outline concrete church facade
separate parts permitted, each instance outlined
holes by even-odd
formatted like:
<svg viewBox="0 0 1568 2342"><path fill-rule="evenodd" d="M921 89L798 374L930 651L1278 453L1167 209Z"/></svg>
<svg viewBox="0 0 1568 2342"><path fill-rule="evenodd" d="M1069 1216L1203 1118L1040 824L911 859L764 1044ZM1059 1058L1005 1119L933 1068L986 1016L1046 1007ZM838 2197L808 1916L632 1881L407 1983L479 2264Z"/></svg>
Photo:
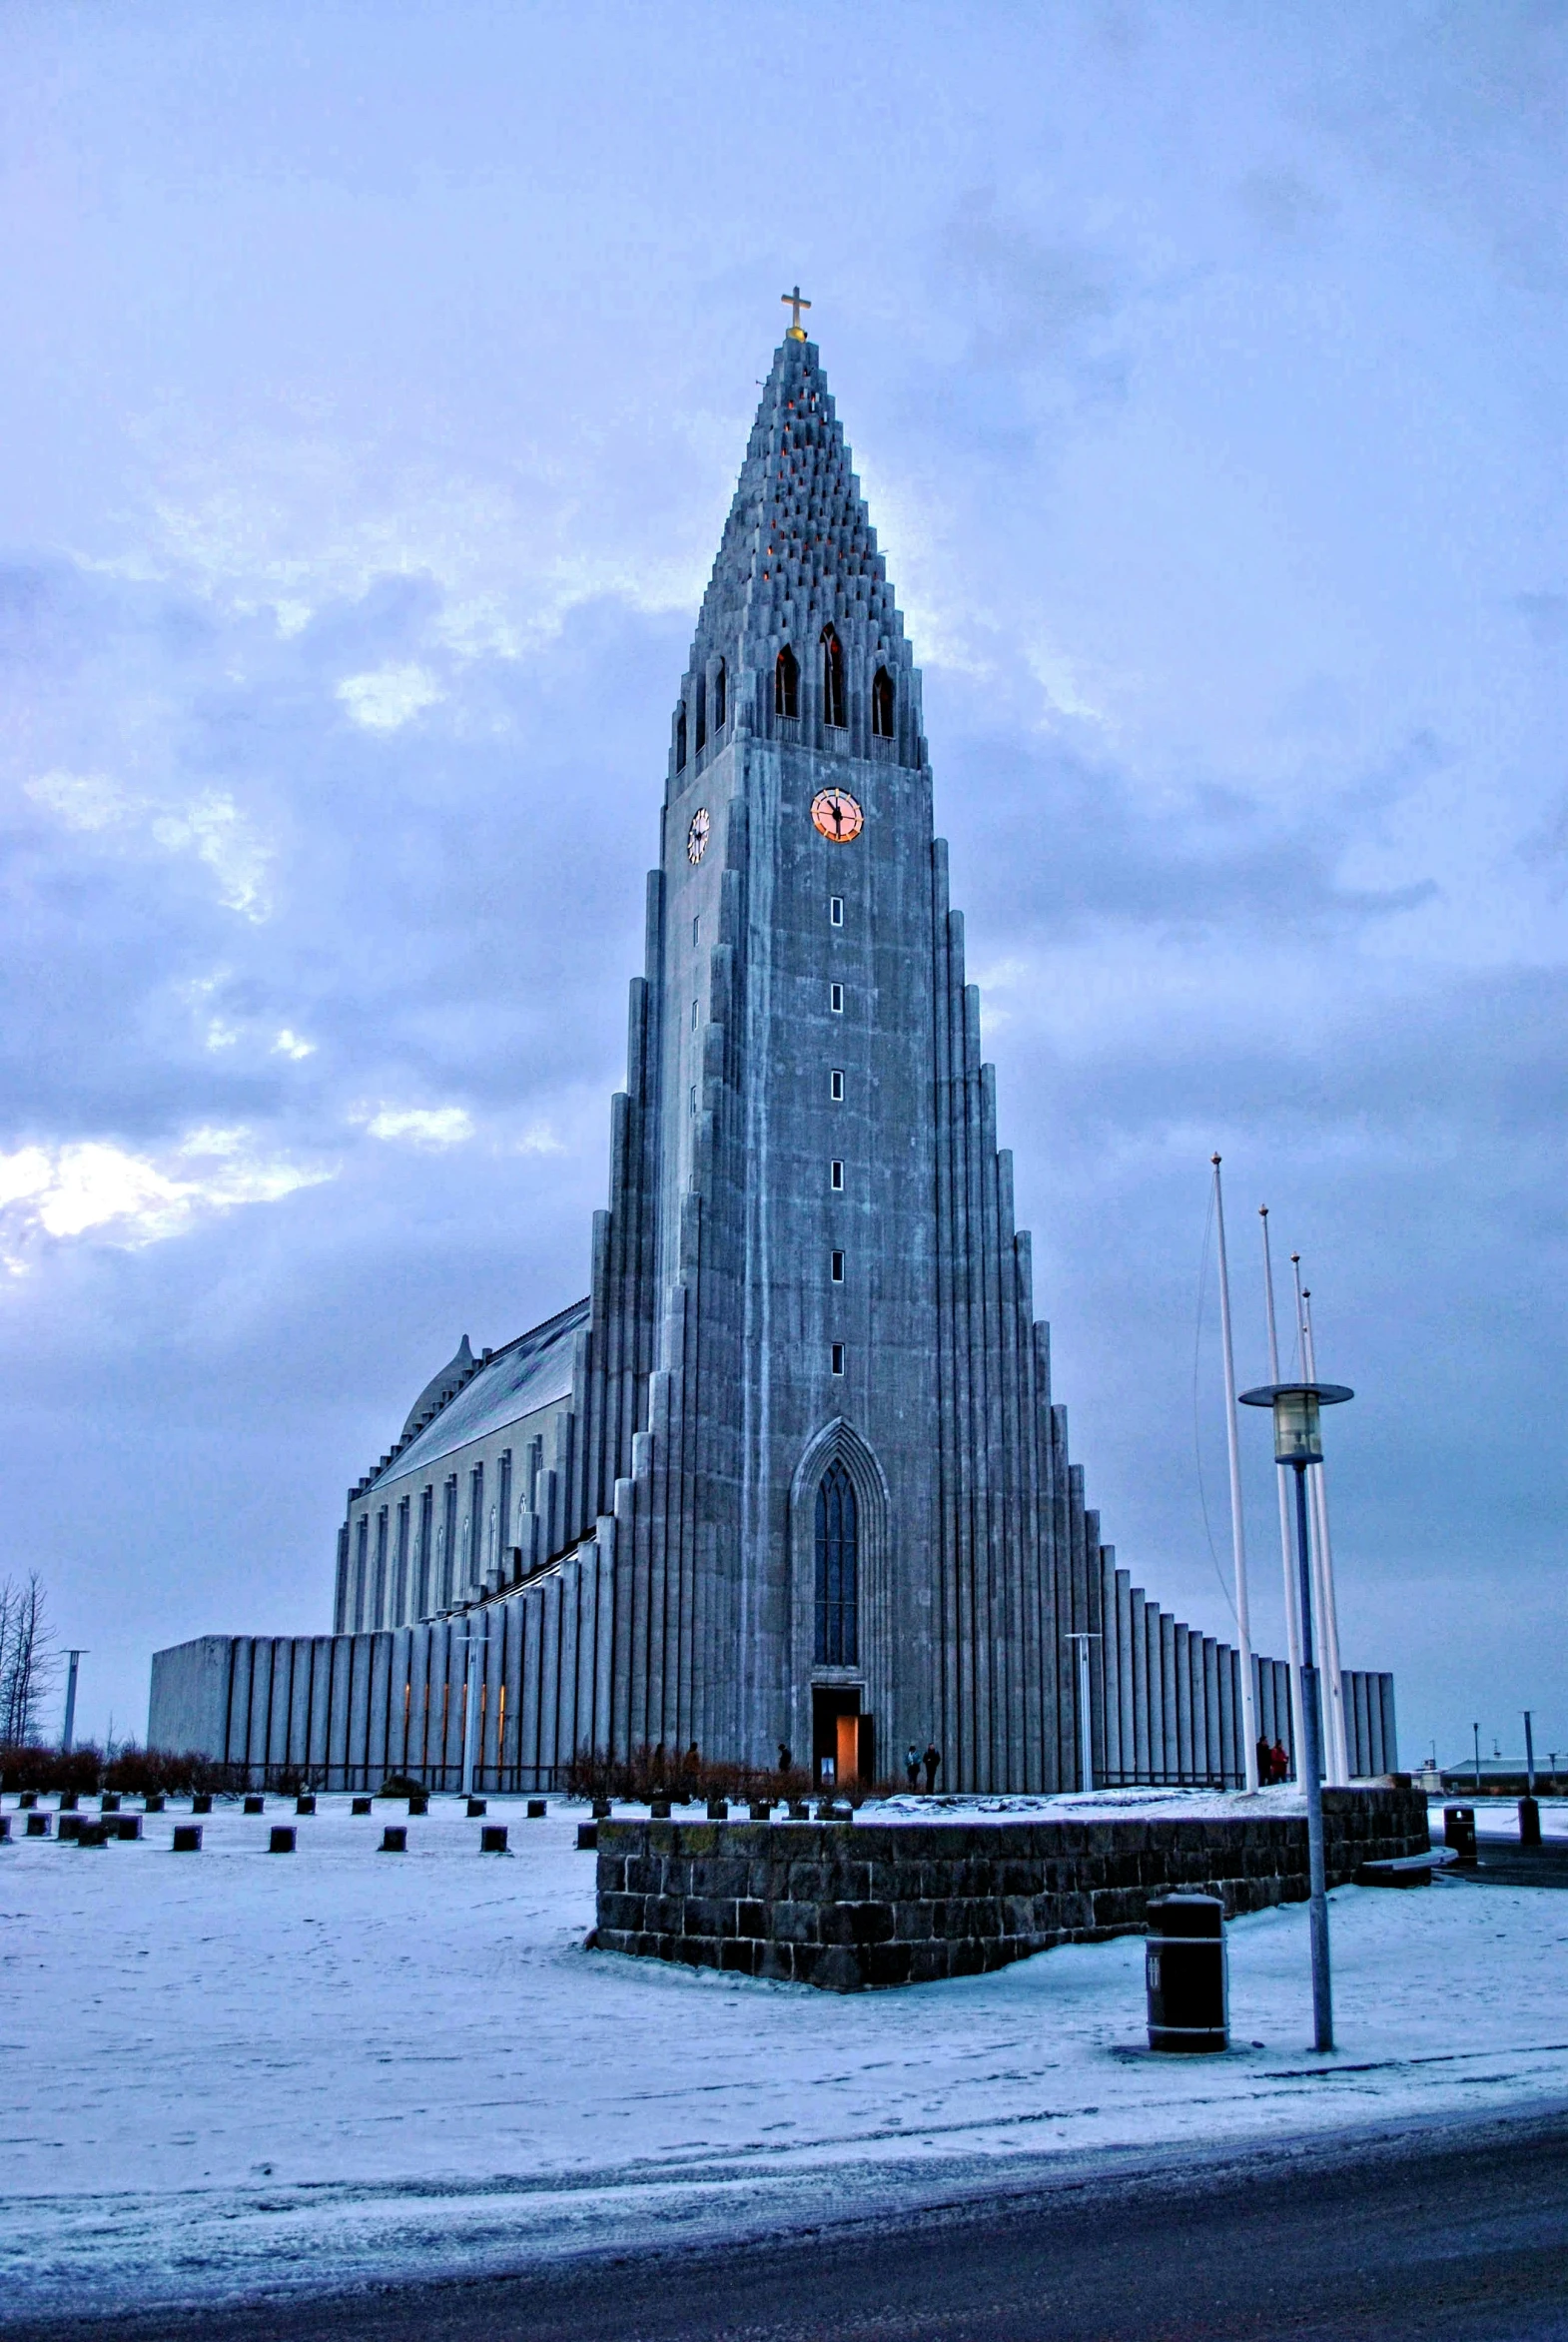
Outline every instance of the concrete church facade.
<svg viewBox="0 0 1568 2342"><path fill-rule="evenodd" d="M784 1746L817 1775L891 1772L908 1743L937 1745L947 1789L1042 1791L1078 1784L1082 1767L1072 1634L1093 1634L1092 1739L1097 1780L1240 1776L1238 1655L1161 1611L1104 1545L1051 1390L1048 1327L1034 1316L1030 1237L1014 1225L1010 1156L997 1145L995 1092L934 817L918 675L814 345L792 329L773 360L672 718L658 868L648 877L645 972L631 984L627 1087L613 1102L609 1205L593 1219L589 1295L495 1352L460 1351L416 1400L395 1444L352 1491L339 1536L334 1633L290 1638L207 1636L155 1656L149 1738L246 1766L368 1788L392 1771L454 1785L466 1756L481 1785L546 1787L578 1753L657 1747L763 1767ZM1344 1677L1349 1771L1382 1772L1394 1763L1391 1680ZM1290 1744L1282 1666L1255 1662L1260 1728Z"/></svg>

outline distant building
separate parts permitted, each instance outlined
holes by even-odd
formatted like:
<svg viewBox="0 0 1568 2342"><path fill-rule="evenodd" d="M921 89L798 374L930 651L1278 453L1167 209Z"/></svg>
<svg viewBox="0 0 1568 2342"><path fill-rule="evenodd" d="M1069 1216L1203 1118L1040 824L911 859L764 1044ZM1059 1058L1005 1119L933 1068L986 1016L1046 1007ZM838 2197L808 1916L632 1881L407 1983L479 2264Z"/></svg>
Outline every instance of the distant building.
<svg viewBox="0 0 1568 2342"><path fill-rule="evenodd" d="M594 1216L589 1294L491 1354L462 1345L415 1401L395 1443L352 1490L339 1538L332 1636L202 1639L154 1659L151 1739L367 1786L390 1770L454 1780L471 1701L483 1781L531 1787L583 1752L658 1747L762 1766L784 1747L817 1776L894 1771L907 1745L940 1750L943 1788L1048 1791L1080 1779L1073 1633L1093 1634L1096 1780L1238 1778L1242 1762L1237 1654L1164 1612L1115 1565L1052 1397L1048 1327L1035 1316L1030 1236L1014 1227L1011 1156L998 1148L995 1091L933 808L919 676L813 344L790 333L774 357L671 719L658 867L648 878L645 973L631 985L627 1089L613 1101L609 1208ZM1391 1680L1346 1677L1357 1771L1395 1763ZM1258 1717L1266 1738L1290 1743L1282 1664L1258 1663Z"/></svg>

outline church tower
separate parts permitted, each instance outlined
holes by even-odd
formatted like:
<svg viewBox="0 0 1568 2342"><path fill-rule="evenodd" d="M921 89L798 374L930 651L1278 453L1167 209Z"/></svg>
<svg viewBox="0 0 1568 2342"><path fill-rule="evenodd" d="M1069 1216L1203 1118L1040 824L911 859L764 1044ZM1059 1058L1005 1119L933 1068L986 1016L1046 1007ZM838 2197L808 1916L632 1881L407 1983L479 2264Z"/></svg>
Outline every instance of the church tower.
<svg viewBox="0 0 1568 2342"><path fill-rule="evenodd" d="M795 312L766 383L672 716L657 865L648 878L645 971L631 985L626 1089L613 1100L609 1207L593 1216L590 1293L492 1352L463 1343L417 1398L394 1444L352 1489L339 1533L334 1632L316 1637L206 1636L155 1655L148 1738L269 1778L286 1769L343 1789L408 1773L432 1787L559 1788L588 1754L622 1761L642 1749L772 1769L782 1747L816 1779L885 1779L932 1742L946 1790L1035 1792L1129 1781L1237 1782L1244 1768L1240 1656L1146 1598L1101 1539L1050 1388L1048 1328L1034 1316L1029 1235L1014 1228L1011 1158L997 1147L995 1092L934 817L918 675L817 354ZM1391 1678L1345 1674L1358 1771L1381 1771L1395 1748ZM1263 1734L1292 1746L1285 1667L1253 1655L1253 1704Z"/></svg>
<svg viewBox="0 0 1568 2342"><path fill-rule="evenodd" d="M633 1369L595 1495L615 1523L615 1745L662 1742L767 1763L777 1748L881 1773L934 1740L952 1787L1055 1787L1076 1743L1062 1634L1097 1627L1098 1537L1050 1405L1046 1328L1033 1320L1029 1240L1013 1227L1010 1158L996 1149L993 1074L980 1063L977 994L964 984L962 918L948 907L945 846L935 838L918 674L814 344L792 328L773 359L672 718L659 867L649 881L647 976L633 988L629 1091L616 1107L615 1197L596 1239L590 1352L649 1360L646 1414Z"/></svg>

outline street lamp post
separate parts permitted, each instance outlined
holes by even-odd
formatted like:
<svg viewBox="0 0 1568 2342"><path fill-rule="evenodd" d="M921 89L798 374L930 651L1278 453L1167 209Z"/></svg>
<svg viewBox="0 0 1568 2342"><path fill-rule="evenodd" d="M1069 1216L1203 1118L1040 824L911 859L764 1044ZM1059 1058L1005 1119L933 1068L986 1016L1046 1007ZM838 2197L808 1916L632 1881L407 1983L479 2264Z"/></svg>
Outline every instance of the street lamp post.
<svg viewBox="0 0 1568 2342"><path fill-rule="evenodd" d="M1092 1688L1090 1644L1102 1638L1097 1634L1086 1632L1076 1632L1065 1635L1063 1639L1077 1647L1077 1660L1081 1785L1084 1790L1093 1791L1095 1787L1093 1749Z"/></svg>
<svg viewBox="0 0 1568 2342"><path fill-rule="evenodd" d="M1322 2052L1333 2049L1330 1961L1321 1784L1321 1716L1312 1632L1311 1565L1307 1515L1306 1470L1321 1461L1320 1407L1349 1400L1354 1394L1345 1386L1312 1382L1267 1385L1240 1394L1241 1403L1272 1408L1276 1465L1294 1470L1301 1665L1302 1765L1306 1798L1309 1863L1309 1921L1315 2048Z"/></svg>

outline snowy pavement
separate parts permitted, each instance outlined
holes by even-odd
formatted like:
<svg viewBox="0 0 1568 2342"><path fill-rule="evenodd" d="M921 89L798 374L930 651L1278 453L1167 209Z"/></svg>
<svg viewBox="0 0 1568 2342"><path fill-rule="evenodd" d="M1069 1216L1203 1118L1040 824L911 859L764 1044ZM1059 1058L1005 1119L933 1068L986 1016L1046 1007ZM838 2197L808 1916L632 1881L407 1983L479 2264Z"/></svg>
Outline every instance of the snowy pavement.
<svg viewBox="0 0 1568 2342"><path fill-rule="evenodd" d="M406 1857L376 1853L392 1805L358 1821L336 1796L299 1824L299 1853L269 1856L269 1824L293 1818L279 1799L261 1821L227 1809L209 1818L200 1857L169 1854L173 1813L147 1819L145 1841L86 1852L26 1838L0 1849L0 1938L6 2013L0 2320L508 2266L545 2256L764 2233L1009 2183L1090 2152L1233 2141L1568 2100L1568 1895L1442 1882L1413 1894L1343 1888L1332 1897L1337 2053L1311 2053L1305 1908L1274 1909L1229 1927L1232 2053L1198 2061L1153 2058L1145 2048L1142 1941L1060 1949L990 1976L850 1997L587 1952L595 1863L573 1845L582 1809L552 1800L546 1820L527 1823L520 1801L491 1798L488 1818L511 1824L512 1857L479 1858L478 1829L451 1800L410 1824ZM1552 1835L1568 1834L1561 1805L1544 1815Z"/></svg>

